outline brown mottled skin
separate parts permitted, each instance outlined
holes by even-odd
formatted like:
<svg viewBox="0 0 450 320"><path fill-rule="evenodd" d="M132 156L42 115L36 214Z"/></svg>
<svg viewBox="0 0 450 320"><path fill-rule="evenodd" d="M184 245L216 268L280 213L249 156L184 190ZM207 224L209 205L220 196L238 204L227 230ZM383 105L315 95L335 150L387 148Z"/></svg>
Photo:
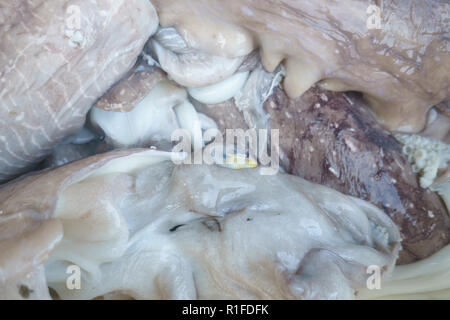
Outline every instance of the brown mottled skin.
<svg viewBox="0 0 450 320"><path fill-rule="evenodd" d="M398 224L403 240L398 264L406 264L429 256L449 242L450 228L450 220L440 198L430 190L421 188L418 184L417 178L401 151L401 146L390 133L380 126L357 95L329 92L314 86L298 99L290 100L282 89L277 88L263 106L270 115L270 129L280 129L280 147L284 155L281 163L287 171L311 181L331 187L341 192L367 200L384 210Z"/></svg>
<svg viewBox="0 0 450 320"><path fill-rule="evenodd" d="M109 111L124 112L130 112L138 103L144 99L147 94L151 91L156 84L162 80L166 79L166 75L164 71L156 67L149 65L144 59L140 58L129 72L121 79L117 82L96 102L95 107Z"/></svg>
<svg viewBox="0 0 450 320"><path fill-rule="evenodd" d="M215 120L217 125L220 132L224 134L227 129L243 129L247 130L248 128L243 115L237 108L234 103L234 99L230 99L224 102L216 104L204 104L197 101L193 99L191 99L197 111L202 113Z"/></svg>

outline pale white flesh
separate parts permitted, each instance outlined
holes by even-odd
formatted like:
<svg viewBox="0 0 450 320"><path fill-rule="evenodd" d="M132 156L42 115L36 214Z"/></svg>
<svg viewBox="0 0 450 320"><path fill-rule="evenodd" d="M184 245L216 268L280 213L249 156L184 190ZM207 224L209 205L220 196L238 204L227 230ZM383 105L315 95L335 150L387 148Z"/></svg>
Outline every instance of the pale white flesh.
<svg viewBox="0 0 450 320"><path fill-rule="evenodd" d="M151 90L149 94L130 111L126 112L106 111L95 107L91 109L90 118L91 122L102 130L108 142L116 147L147 147L151 144L161 147L171 145L171 137L174 131L181 128L186 129L198 143L202 144L202 138L201 125L196 110L187 100L187 94L185 90L169 81L161 81ZM194 125L197 120L200 125Z"/></svg>
<svg viewBox="0 0 450 320"><path fill-rule="evenodd" d="M207 104L215 104L224 102L229 99L235 96L238 91L243 87L248 77L249 72L239 72L218 83L209 86L197 88L189 88L187 89L190 96L191 96L198 101Z"/></svg>
<svg viewBox="0 0 450 320"><path fill-rule="evenodd" d="M407 265L397 266L392 275L383 280L379 290L374 290L363 289L357 294L358 299L445 299L450 299L450 246L448 245L429 257L414 263Z"/></svg>
<svg viewBox="0 0 450 320"><path fill-rule="evenodd" d="M364 201L343 195L331 189L289 175L261 176L258 169L236 170L204 165L174 166L168 154L148 151L112 161L60 192L54 216L63 223L64 238L45 264L48 283L64 299L89 299L111 293L119 292L135 298L158 299L225 299L229 298L296 299L353 299L355 289L365 286L366 268L370 265L378 265L383 269L392 270L398 252L400 238L396 226L382 211ZM82 281L80 290L67 290L67 267L72 264L81 267Z"/></svg>

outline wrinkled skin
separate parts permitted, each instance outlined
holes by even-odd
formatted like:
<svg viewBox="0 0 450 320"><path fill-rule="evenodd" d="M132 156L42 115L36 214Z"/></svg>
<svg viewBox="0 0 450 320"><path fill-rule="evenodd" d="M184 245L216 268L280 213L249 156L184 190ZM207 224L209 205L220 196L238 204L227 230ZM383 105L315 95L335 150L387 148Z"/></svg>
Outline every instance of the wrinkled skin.
<svg viewBox="0 0 450 320"><path fill-rule="evenodd" d="M73 133L83 125L86 114L94 102L115 82L131 68L149 36L155 31L158 25L158 18L152 5L146 0L94 0L65 1L57 0L40 1L22 0L18 1L0 1L0 77L2 81L0 96L0 183L23 172L45 157L56 144L65 136Z"/></svg>
<svg viewBox="0 0 450 320"><path fill-rule="evenodd" d="M444 1L384 1L381 30L367 30L365 13L370 1L348 1L344 5L326 0L311 2L270 1L246 2L227 1L218 5L213 1L154 1L164 25L176 25L189 47L201 51L233 57L245 57L260 45L264 66L271 71L284 58L287 69L285 88L291 96L296 96L307 90L314 82L325 78L323 85L335 90L359 90L365 93L380 121L390 128L417 132L424 124L424 115L428 107L448 97L448 17L449 5ZM80 1L82 32L64 30L71 12L67 12L68 3L59 1L31 2L24 0L13 4L3 1L0 7L0 22L2 26L2 76L3 86L0 113L2 123L0 157L0 181L4 181L28 168L44 157L61 138L79 128L87 110L97 98L131 66L142 45L158 22L149 2L144 0L126 1L114 1L114 9L109 0L94 2ZM101 26L105 18L100 11L113 14L107 25ZM37 38L44 39L44 43L32 43ZM327 13L321 10L327 6ZM275 7L283 10L270 10Z"/></svg>
<svg viewBox="0 0 450 320"><path fill-rule="evenodd" d="M0 228L9 230L0 241L0 246L10 246L9 250L0 252L0 297L19 297L12 289L27 285L30 290L41 288L46 280L61 298L91 298L118 294L135 298L208 299L224 298L307 299L354 299L354 290L365 286L367 265L378 265L384 275L392 270L400 245L400 236L394 223L380 210L366 202L290 175L263 176L255 169L237 171L214 166L174 165L170 160L171 154L159 151L129 150L99 155L10 183L0 190L1 209ZM71 264L80 265L83 278L82 290L66 290L66 267ZM11 243L23 230L29 230L30 234L26 239L33 243L33 250ZM19 213L35 209L34 223ZM29 298L49 298L47 293ZM50 186L41 191L42 184ZM41 267L44 262L45 276Z"/></svg>
<svg viewBox="0 0 450 320"><path fill-rule="evenodd" d="M359 0L333 1L329 0L311 1L267 0L262 1L154 0L162 26L175 26L190 46L214 54L220 54L229 57L243 56L260 46L263 65L270 72L283 60L287 70L284 88L291 98L298 97L318 81L323 80L323 85L330 89L338 91L352 90L363 92L380 122L389 129L407 132L419 132L425 124L425 115L430 106L449 98L450 51L448 38L449 28L450 5L447 0L384 0L381 14L381 29L368 29L367 21L369 17L367 11L376 1Z"/></svg>
<svg viewBox="0 0 450 320"><path fill-rule="evenodd" d="M449 242L450 230L450 222L445 208L437 195L419 186L416 175L402 153L401 145L395 140L393 136L379 125L358 97L350 94L334 93L314 87L296 100L289 99L281 88L277 88L264 106L270 117L270 129L280 129L280 147L283 153L281 161L286 171L311 181L325 185L344 193L369 201L384 210L399 226L403 240L399 264L409 263L427 257Z"/></svg>

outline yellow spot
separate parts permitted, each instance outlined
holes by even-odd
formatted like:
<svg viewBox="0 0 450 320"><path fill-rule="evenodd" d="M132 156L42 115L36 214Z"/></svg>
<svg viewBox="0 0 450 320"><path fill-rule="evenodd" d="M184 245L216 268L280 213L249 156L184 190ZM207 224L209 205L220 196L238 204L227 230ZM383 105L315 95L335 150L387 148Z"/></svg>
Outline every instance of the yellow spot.
<svg viewBox="0 0 450 320"><path fill-rule="evenodd" d="M224 166L233 169L239 169L254 168L258 166L257 160L252 157L247 157L246 155L240 154L227 154L224 162Z"/></svg>

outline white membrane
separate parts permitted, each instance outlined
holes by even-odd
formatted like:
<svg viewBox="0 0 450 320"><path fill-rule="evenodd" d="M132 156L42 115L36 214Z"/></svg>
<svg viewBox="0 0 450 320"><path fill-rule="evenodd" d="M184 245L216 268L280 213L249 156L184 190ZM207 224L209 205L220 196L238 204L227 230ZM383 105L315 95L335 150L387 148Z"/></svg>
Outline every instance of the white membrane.
<svg viewBox="0 0 450 320"><path fill-rule="evenodd" d="M222 81L212 85L204 87L198 88L187 88L189 95L200 102L207 104L215 104L223 102L235 96L238 91L243 87L248 77L249 72L239 72L241 73L236 73L230 77Z"/></svg>
<svg viewBox="0 0 450 320"><path fill-rule="evenodd" d="M381 289L377 290L362 289L357 295L357 299L450 299L450 246L446 246L432 256L414 263L406 265L396 266L392 275L384 279L381 283Z"/></svg>
<svg viewBox="0 0 450 320"><path fill-rule="evenodd" d="M214 166L176 166L169 160L171 153L149 150L113 160L83 179L69 186L61 192L55 215L62 221L65 237L45 265L48 283L64 299L90 299L118 291L135 298L157 299L278 298L353 298L353 291L364 284L364 271L368 264L378 264L390 271L398 253L400 237L397 228L379 209L363 201L343 195L333 190L289 175L261 176L257 170L231 170ZM80 290L69 290L66 286L66 270L69 265L78 265L82 271L82 285ZM385 230L381 239L378 230Z"/></svg>

